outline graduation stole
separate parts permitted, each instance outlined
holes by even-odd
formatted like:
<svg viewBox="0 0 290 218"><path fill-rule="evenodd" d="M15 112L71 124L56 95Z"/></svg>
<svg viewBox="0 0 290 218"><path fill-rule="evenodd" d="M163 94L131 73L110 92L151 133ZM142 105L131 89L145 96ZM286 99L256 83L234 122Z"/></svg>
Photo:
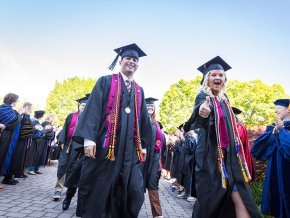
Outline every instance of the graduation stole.
<svg viewBox="0 0 290 218"><path fill-rule="evenodd" d="M67 136L70 140L71 139L75 129L78 118L79 112L75 112L72 116L72 117L68 130Z"/></svg>
<svg viewBox="0 0 290 218"><path fill-rule="evenodd" d="M251 178L245 158L244 152L242 144L238 131L235 117L233 112L228 102L229 101L225 101L226 108L230 115L231 127L230 126L232 133L233 131L235 142L235 147L236 153L241 169L245 182L247 182L252 179ZM213 106L214 111L215 127L216 134L217 140L217 144L218 160L219 170L221 174L222 183L222 187L226 190L226 183L228 176L225 166L224 159L222 148L223 150L221 141L222 142L220 129L220 114L218 110L218 104L220 103L218 99L211 97L210 96L211 103Z"/></svg>
<svg viewBox="0 0 290 218"><path fill-rule="evenodd" d="M106 159L113 161L115 160L116 135L118 129L120 117L120 111L121 105L120 98L121 100L122 80L122 76L119 72L119 74L113 74L112 77L109 97L108 100L108 104L106 112L106 118L105 127L107 131L105 135L105 139L103 144L103 148L108 148L108 153ZM138 157L141 162L145 162L142 155L142 149L140 133L139 128L139 123L141 107L141 99L142 99L140 86L133 80L133 87L132 91L134 95L134 140L136 144Z"/></svg>
<svg viewBox="0 0 290 218"><path fill-rule="evenodd" d="M162 143L162 130L161 130L159 125L156 121L155 126L157 129L156 136L156 140L155 144L154 151L159 152L160 152L161 147Z"/></svg>

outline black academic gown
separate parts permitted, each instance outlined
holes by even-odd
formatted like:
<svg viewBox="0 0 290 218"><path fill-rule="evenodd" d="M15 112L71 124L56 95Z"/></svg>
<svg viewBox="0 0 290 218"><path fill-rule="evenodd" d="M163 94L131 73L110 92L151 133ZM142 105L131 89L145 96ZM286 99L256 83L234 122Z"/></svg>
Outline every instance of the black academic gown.
<svg viewBox="0 0 290 218"><path fill-rule="evenodd" d="M26 166L29 167L34 166L38 166L36 160L40 159L39 158L37 155L38 145L40 141L43 141L44 134L44 130L39 130L35 129L35 131L32 137L32 142L30 146L27 149ZM33 118L31 119L34 126L35 127L39 125L40 125L40 123L37 119Z"/></svg>
<svg viewBox="0 0 290 218"><path fill-rule="evenodd" d="M17 177L23 176L24 164L27 151L27 146L28 144L31 140L32 134L23 136L20 134L18 140L12 157L11 164L9 170L8 175L14 175ZM30 120L30 116L28 115L24 115L22 116L21 127L20 132L22 131L22 128L27 119Z"/></svg>
<svg viewBox="0 0 290 218"><path fill-rule="evenodd" d="M146 160L143 164L142 162L142 174L144 181L144 192L146 192L148 181L149 180L152 167L154 160L154 146L156 138L156 133L157 129L156 129L155 125L152 125L152 143L151 141L152 146L148 147L146 150L147 154L146 156Z"/></svg>
<svg viewBox="0 0 290 218"><path fill-rule="evenodd" d="M217 146L214 119L214 113L212 108L209 118L204 118L200 117L198 112L201 104L205 101L207 96L204 92L200 92L196 98L194 109L191 119L194 123L194 128L200 128L198 135L198 142L195 154L196 164L195 170L196 176L197 199L193 209L193 217L200 218L213 218L218 217L222 218L229 217L235 217L234 206L231 197L231 193L234 185L236 185L240 195L251 218L261 217L260 216L248 184L244 180L240 166L237 157L235 149L235 141L233 138L233 133L231 132L229 115L225 107L225 103L223 100L220 102L223 110L230 140L225 158L225 165L229 177L227 181L227 188L223 190L222 185L221 176L218 165L217 156ZM188 123L184 126L191 126L193 123Z"/></svg>
<svg viewBox="0 0 290 218"><path fill-rule="evenodd" d="M78 195L81 200L78 202L82 217L103 217L106 213L115 218L120 217L137 217L142 205L144 201L144 191L143 179L133 137L134 113L134 95L132 90L129 94L122 78L121 102L120 115L118 130L116 136L115 161L106 160L108 150L103 148L104 138L106 133L105 124L107 106L111 83L112 75L100 77L97 82L90 96L85 109L80 118L73 137L78 143L83 144L83 139L88 139L96 142L96 155L95 159L85 157L82 162L82 169ZM139 124L142 147L145 148L151 145L152 132L150 120L147 111L143 90L141 88L142 101ZM124 109L130 105L131 113L127 114Z"/></svg>
<svg viewBox="0 0 290 218"><path fill-rule="evenodd" d="M165 162L164 169L168 171L171 171L172 165L172 164L173 148L171 147L169 143L166 146L166 157Z"/></svg>
<svg viewBox="0 0 290 218"><path fill-rule="evenodd" d="M4 170L6 163L7 157L10 147L11 142L15 128L20 124L21 120L21 116L16 112L17 114L14 119L9 122L6 126L5 130L0 134L0 176L2 176L4 172ZM1 108L4 105L0 105Z"/></svg>
<svg viewBox="0 0 290 218"><path fill-rule="evenodd" d="M156 141L156 134L157 130L155 125L152 125L152 145L147 151L147 156L144 167L144 175L143 173L144 181L145 185L144 188L150 190L158 190L159 185L159 181L161 174L161 163L160 159L161 157L160 152L156 152L155 153L154 148Z"/></svg>
<svg viewBox="0 0 290 218"><path fill-rule="evenodd" d="M84 157L83 145L79 144L75 142L72 142L72 146L70 152L70 157L68 161L66 172L65 171L66 175L64 186L68 188L71 187L77 188L78 187L81 174L82 161Z"/></svg>
<svg viewBox="0 0 290 218"><path fill-rule="evenodd" d="M195 172L194 174L195 161L194 154L195 156L195 151L197 144L194 138L188 135L185 136L184 144L183 149L184 147L184 161L181 171L184 177L183 181L183 185L184 187L191 196L196 197L195 180Z"/></svg>
<svg viewBox="0 0 290 218"><path fill-rule="evenodd" d="M174 178L176 178L179 182L181 174L180 167L180 156L183 142L179 140L174 143L174 149L173 160L171 172L171 177Z"/></svg>
<svg viewBox="0 0 290 218"><path fill-rule="evenodd" d="M44 129L43 130L43 137L38 138L37 143L36 149L34 157L33 164L34 166L38 167L42 165L44 166L46 163L47 153L49 152L48 147L49 147L51 143L53 138L52 137L54 136L49 137L45 134L50 130L45 129L46 124L47 125L51 125L47 122L43 122L42 125Z"/></svg>
<svg viewBox="0 0 290 218"><path fill-rule="evenodd" d="M165 135L163 133L163 140L161 150L161 160L162 168L165 168L166 159L167 151L166 152L167 147L166 149L167 145L165 144L167 144Z"/></svg>
<svg viewBox="0 0 290 218"><path fill-rule="evenodd" d="M63 149L60 149L59 159L58 161L58 165L57 176L59 180L66 172L67 167L70 156L71 150L71 140L68 136L68 133L70 126L71 121L74 113L70 113L67 117L64 124L63 131L62 130L58 139L59 144L64 144Z"/></svg>
<svg viewBox="0 0 290 218"><path fill-rule="evenodd" d="M83 157L83 145L80 144L72 140L68 137L68 133L74 113L70 113L72 114L69 114L65 122L63 130L59 137L58 141L64 144L64 148L60 152L58 169L57 174L57 178L61 178L65 173L66 175L64 186L68 188L71 187L77 188L79 182L81 170L81 161Z"/></svg>

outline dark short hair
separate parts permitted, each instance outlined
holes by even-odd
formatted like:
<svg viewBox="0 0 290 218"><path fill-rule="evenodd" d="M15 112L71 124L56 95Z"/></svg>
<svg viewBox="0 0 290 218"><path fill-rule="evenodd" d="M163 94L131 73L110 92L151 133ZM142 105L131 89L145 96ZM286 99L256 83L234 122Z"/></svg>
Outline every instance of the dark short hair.
<svg viewBox="0 0 290 218"><path fill-rule="evenodd" d="M28 102L24 102L23 105L23 107L27 107L25 106L31 107L32 105L32 103Z"/></svg>
<svg viewBox="0 0 290 218"><path fill-rule="evenodd" d="M6 94L3 100L4 105L5 104L9 104L10 105L18 100L19 96L13 93L10 93Z"/></svg>

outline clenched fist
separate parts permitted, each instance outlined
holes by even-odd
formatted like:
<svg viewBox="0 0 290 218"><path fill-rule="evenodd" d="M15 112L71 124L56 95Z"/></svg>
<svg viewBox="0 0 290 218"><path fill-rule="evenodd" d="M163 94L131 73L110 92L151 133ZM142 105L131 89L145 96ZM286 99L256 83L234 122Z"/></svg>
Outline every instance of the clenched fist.
<svg viewBox="0 0 290 218"><path fill-rule="evenodd" d="M6 127L4 124L0 124L0 132L4 130Z"/></svg>
<svg viewBox="0 0 290 218"><path fill-rule="evenodd" d="M96 146L92 145L88 145L90 146L86 146L84 149L85 153L85 157L86 155L87 157L95 159L96 151Z"/></svg>

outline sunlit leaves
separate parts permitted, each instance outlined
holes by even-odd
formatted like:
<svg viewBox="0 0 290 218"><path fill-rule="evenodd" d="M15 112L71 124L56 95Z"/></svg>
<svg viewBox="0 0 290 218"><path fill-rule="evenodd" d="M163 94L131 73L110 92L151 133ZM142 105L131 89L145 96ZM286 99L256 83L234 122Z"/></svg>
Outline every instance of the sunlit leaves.
<svg viewBox="0 0 290 218"><path fill-rule="evenodd" d="M69 113L78 111L78 105L76 99L83 97L87 94L91 92L92 89L95 84L96 80L90 78L86 79L75 77L71 78L65 80L61 82L56 82L54 89L50 93L46 101L46 109L47 113L51 113L57 115L55 122L56 125L63 125L65 119Z"/></svg>

